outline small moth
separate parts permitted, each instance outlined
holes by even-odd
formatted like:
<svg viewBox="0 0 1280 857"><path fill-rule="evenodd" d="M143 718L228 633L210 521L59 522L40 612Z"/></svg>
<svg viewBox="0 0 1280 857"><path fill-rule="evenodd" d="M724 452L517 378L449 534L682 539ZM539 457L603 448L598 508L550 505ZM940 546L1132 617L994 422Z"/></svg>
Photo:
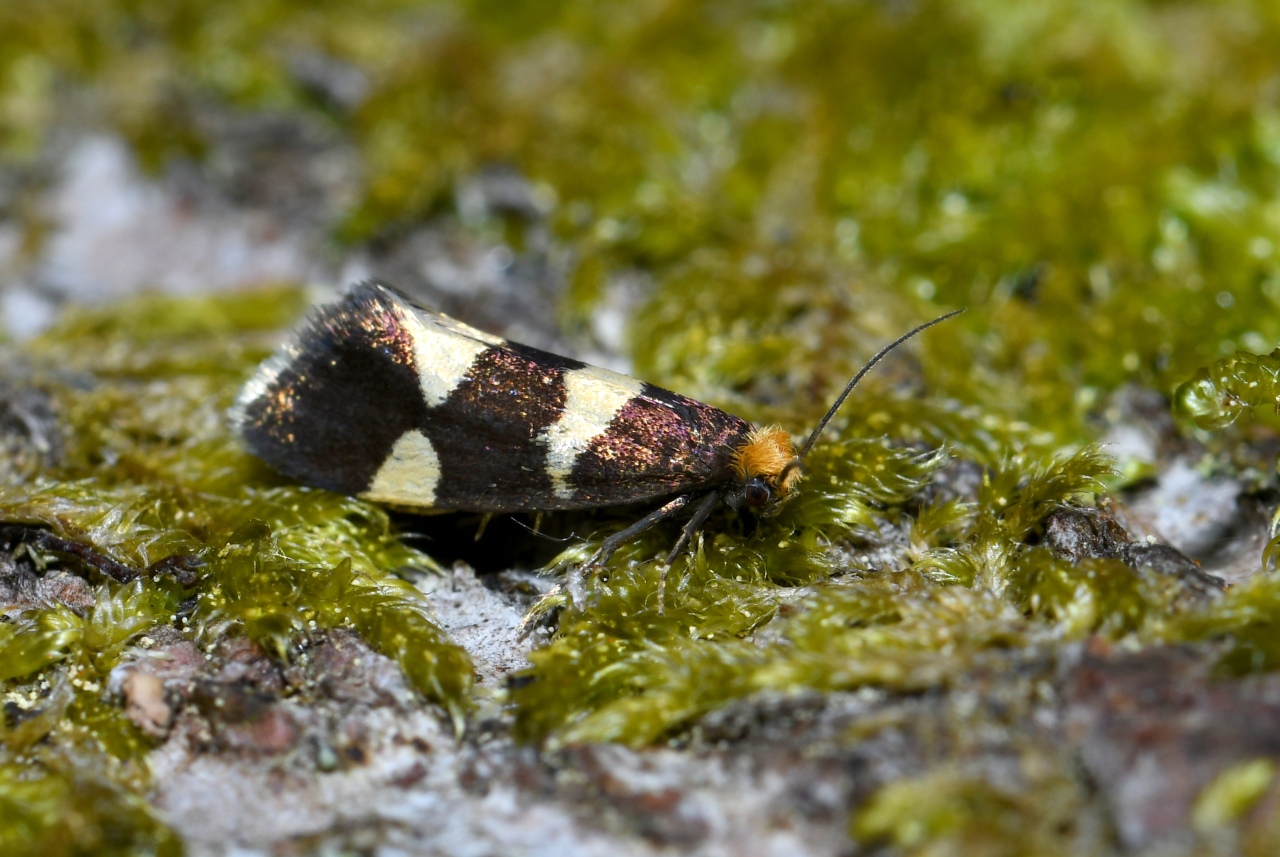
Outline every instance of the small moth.
<svg viewBox="0 0 1280 857"><path fill-rule="evenodd" d="M281 351L263 364L243 389L233 411L233 423L246 448L282 473L301 482L410 510L507 513L598 508L654 501L657 509L604 541L584 567L605 563L618 547L665 520L685 513L689 518L667 560L669 566L720 503L762 518L772 515L796 492L804 457L862 376L899 343L958 312L927 322L883 349L853 378L798 451L787 432L776 426L759 428L717 408L624 375L502 339L415 304L385 284L367 282L355 286L341 301L319 309Z"/></svg>

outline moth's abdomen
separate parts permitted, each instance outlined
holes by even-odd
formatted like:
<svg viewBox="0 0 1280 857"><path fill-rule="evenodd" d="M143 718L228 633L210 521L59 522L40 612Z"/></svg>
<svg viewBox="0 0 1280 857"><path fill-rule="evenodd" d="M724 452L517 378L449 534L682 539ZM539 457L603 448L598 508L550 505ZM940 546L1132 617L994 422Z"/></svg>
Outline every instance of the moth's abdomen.
<svg viewBox="0 0 1280 857"><path fill-rule="evenodd" d="M309 484L404 507L495 512L583 508L631 503L716 485L732 474L732 455L751 427L744 421L711 407L624 376L494 337L412 304L385 286L363 283L340 302L321 310L280 354L268 361L246 386L236 407L235 424L247 448L284 474Z"/></svg>

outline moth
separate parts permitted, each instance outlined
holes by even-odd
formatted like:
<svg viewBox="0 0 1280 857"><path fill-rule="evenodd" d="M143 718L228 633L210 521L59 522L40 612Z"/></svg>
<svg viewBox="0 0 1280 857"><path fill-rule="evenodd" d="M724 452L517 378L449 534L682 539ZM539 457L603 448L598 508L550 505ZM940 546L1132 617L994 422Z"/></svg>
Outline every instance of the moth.
<svg viewBox="0 0 1280 857"><path fill-rule="evenodd" d="M634 378L493 336L415 303L385 284L369 281L355 286L340 301L319 309L277 354L265 362L244 386L231 415L244 447L279 471L303 483L413 511L538 512L655 503L656 509L605 540L582 568L604 564L619 547L667 519L689 516L665 563L672 564L720 503L757 517L770 517L797 491L805 456L863 375L897 345L961 310L921 325L881 350L850 382L798 450L787 432L777 426L757 427L722 410Z"/></svg>

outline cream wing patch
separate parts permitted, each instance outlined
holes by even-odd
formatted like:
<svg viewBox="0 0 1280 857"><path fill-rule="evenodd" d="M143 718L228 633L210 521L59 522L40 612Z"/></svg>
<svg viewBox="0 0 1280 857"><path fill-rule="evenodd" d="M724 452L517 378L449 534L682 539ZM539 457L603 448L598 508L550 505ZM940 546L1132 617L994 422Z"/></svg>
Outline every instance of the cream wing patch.
<svg viewBox="0 0 1280 857"><path fill-rule="evenodd" d="M564 379L566 398L563 414L559 420L546 428L539 437L547 448L546 468L556 496L565 499L572 497L574 489L567 481L579 456L595 438L604 433L615 416L630 400L641 393L643 383L633 378L596 367L586 367L565 373Z"/></svg>
<svg viewBox="0 0 1280 857"><path fill-rule="evenodd" d="M403 434L396 442L366 491L361 494L363 498L379 502L410 506L433 506L441 474L439 456L428 438L419 430L412 430Z"/></svg>
<svg viewBox="0 0 1280 857"><path fill-rule="evenodd" d="M471 327L442 314L418 308L396 299L403 325L413 340L415 365L425 403L429 407L437 407L466 379L468 371L479 355L493 347L506 344L503 339Z"/></svg>

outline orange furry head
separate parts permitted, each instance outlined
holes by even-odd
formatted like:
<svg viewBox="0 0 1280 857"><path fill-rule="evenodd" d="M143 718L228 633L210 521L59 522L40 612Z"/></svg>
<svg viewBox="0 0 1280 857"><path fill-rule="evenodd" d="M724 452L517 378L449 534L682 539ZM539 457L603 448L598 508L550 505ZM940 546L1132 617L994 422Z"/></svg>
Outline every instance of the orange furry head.
<svg viewBox="0 0 1280 857"><path fill-rule="evenodd" d="M736 449L732 461L733 468L741 483L741 491L727 498L734 507L745 505L764 515L771 514L781 502L787 499L802 477L795 448L789 434L777 425L751 430L743 444Z"/></svg>

